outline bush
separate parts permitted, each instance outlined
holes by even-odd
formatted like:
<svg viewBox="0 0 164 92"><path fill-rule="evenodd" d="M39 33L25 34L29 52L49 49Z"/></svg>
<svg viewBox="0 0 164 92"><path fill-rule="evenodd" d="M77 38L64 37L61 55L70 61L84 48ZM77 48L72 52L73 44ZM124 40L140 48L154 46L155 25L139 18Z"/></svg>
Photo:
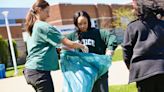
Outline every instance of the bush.
<svg viewBox="0 0 164 92"><path fill-rule="evenodd" d="M1 64L5 64L6 69L7 68L9 57L11 57L12 58L10 53L10 51L11 53L9 44L8 40L4 40L0 34L0 62ZM18 56L18 54L16 42L15 40L11 41L13 42L13 45L15 53L16 59Z"/></svg>
<svg viewBox="0 0 164 92"><path fill-rule="evenodd" d="M3 36L0 36L0 48L1 46L0 53L0 62L1 64L5 64L5 67L7 67L7 65L8 61L7 63L9 55L8 50L7 42L1 37Z"/></svg>

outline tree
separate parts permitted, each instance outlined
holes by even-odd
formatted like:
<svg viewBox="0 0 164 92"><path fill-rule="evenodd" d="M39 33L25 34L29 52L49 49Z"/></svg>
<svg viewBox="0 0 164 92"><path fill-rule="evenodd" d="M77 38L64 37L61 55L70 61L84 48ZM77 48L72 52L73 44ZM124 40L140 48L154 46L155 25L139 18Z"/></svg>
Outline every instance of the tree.
<svg viewBox="0 0 164 92"><path fill-rule="evenodd" d="M112 23L115 28L122 28L120 29L125 30L127 27L128 23L136 18L133 13L131 8L120 7L120 8L113 10L114 19L113 23Z"/></svg>

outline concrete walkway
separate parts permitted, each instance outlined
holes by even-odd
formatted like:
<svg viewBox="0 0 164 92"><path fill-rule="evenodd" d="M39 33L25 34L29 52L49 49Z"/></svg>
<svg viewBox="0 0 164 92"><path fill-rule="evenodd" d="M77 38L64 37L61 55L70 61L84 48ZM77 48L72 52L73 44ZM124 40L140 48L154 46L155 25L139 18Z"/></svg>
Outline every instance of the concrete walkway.
<svg viewBox="0 0 164 92"><path fill-rule="evenodd" d="M10 78L0 79L0 92L35 92L31 86L26 83L24 76L17 76L19 77L14 77ZM109 70L109 85L113 85L126 84L128 83L128 77L129 73L124 63L125 62L116 62L114 63L113 63ZM62 82L63 82L62 79L62 75L61 71L54 71L56 72L52 72L52 75L55 87L55 92L61 92Z"/></svg>

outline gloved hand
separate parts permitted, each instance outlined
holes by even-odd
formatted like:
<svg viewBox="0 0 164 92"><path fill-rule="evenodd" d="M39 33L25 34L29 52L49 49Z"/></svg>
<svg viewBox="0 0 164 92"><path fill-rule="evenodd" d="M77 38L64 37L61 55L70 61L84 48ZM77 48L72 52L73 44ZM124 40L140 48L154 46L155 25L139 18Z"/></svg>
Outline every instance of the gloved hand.
<svg viewBox="0 0 164 92"><path fill-rule="evenodd" d="M114 52L113 50L108 50L107 48L105 56L106 55L111 56L115 53Z"/></svg>
<svg viewBox="0 0 164 92"><path fill-rule="evenodd" d="M83 44L84 48L81 48L82 52L87 53L89 52L89 50L87 46ZM80 43L80 42L81 41L77 40L73 42Z"/></svg>
<svg viewBox="0 0 164 92"><path fill-rule="evenodd" d="M84 46L83 44L84 48L81 48L82 52L87 53L89 52L89 48L85 45Z"/></svg>

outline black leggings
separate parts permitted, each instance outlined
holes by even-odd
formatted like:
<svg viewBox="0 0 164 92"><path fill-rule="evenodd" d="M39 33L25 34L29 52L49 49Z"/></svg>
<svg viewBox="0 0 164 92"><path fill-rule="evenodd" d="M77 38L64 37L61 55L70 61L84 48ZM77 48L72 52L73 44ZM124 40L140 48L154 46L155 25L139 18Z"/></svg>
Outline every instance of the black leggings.
<svg viewBox="0 0 164 92"><path fill-rule="evenodd" d="M138 92L164 92L164 74L158 74L160 75L156 75L152 77L148 78L138 82L137 83Z"/></svg>
<svg viewBox="0 0 164 92"><path fill-rule="evenodd" d="M108 72L106 73L102 76L95 82L93 87L92 92L109 92L108 89Z"/></svg>
<svg viewBox="0 0 164 92"><path fill-rule="evenodd" d="M54 92L54 88L52 80L50 73L50 71L44 71L38 70L28 69L24 69L23 73L24 73L25 78L28 84L32 85L36 91L37 92Z"/></svg>

